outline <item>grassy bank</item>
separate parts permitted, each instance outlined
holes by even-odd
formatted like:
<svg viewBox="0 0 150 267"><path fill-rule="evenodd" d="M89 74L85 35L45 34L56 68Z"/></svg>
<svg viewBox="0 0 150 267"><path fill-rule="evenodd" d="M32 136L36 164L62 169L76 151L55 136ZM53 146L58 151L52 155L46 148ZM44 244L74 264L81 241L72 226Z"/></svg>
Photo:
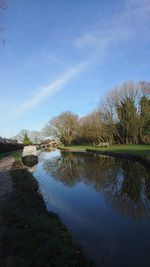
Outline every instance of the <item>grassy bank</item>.
<svg viewBox="0 0 150 267"><path fill-rule="evenodd" d="M10 194L7 202L5 203L3 213L3 219L2 249L1 266L26 267L38 266L42 267L51 266L55 267L88 266L94 266L94 264L86 258L78 248L72 239L71 236L59 219L57 215L48 212L42 198L38 192L38 184L33 176L26 169L22 169L21 163L20 161L16 161L13 166L13 170L11 172L13 186L13 190ZM20 167L20 169L16 169L16 166Z"/></svg>
<svg viewBox="0 0 150 267"><path fill-rule="evenodd" d="M61 146L60 148L62 148L68 150L82 150L80 151L85 150L86 152L86 149L102 151L108 151L116 153L120 153L136 155L145 157L150 159L150 145L117 145L115 146L105 147L101 147L87 146L71 146L65 147Z"/></svg>
<svg viewBox="0 0 150 267"><path fill-rule="evenodd" d="M13 156L16 160L19 160L21 156L22 150L16 150L18 151L14 151L5 153L0 153L0 160L5 157L9 156Z"/></svg>

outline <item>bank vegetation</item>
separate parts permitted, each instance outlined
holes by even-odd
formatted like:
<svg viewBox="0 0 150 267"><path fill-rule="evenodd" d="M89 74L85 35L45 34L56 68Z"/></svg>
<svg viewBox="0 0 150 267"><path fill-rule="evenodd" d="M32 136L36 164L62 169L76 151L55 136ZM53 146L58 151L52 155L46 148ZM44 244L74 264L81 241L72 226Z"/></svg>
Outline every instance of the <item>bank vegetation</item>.
<svg viewBox="0 0 150 267"><path fill-rule="evenodd" d="M89 145L99 146L103 143L111 145L122 144L150 144L150 82L142 81L137 83L133 82L125 82L119 86L116 87L111 90L104 96L99 105L95 110L86 116L81 118L76 114L70 111L64 112L50 120L45 126L43 130L44 136L54 138L60 140L65 146L74 144L77 145L91 144Z"/></svg>

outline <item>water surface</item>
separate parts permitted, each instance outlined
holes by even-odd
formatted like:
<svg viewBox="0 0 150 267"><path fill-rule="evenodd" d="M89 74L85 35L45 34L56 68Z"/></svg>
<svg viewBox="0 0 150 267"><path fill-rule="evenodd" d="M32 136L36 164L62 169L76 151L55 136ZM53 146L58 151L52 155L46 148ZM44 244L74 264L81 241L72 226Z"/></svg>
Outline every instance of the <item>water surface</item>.
<svg viewBox="0 0 150 267"><path fill-rule="evenodd" d="M60 152L56 150L51 152L42 152L39 157L39 162L34 171L34 174L39 183L41 192L47 205L48 210L57 213L68 228L77 242L89 257L97 260L97 262L103 262L105 266L113 267L120 266L141 266L150 267L150 175L149 170L136 161L118 159L111 157L97 156L81 153L74 153Z"/></svg>

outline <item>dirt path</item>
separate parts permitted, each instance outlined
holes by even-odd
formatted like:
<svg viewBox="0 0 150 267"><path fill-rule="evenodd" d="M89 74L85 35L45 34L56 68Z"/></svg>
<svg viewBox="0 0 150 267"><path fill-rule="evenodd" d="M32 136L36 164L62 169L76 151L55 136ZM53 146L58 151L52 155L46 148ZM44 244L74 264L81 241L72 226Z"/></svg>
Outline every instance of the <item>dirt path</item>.
<svg viewBox="0 0 150 267"><path fill-rule="evenodd" d="M0 161L0 224L1 222L1 212L3 207L3 203L6 199L7 198L7 194L12 191L12 181L9 172L14 161L14 158L11 156L7 156L9 157L6 157L1 160Z"/></svg>
<svg viewBox="0 0 150 267"><path fill-rule="evenodd" d="M2 199L3 200L6 197L7 193L11 192L12 188L12 184L10 174L9 176L9 172L14 161L14 158L11 156L7 157L6 157L1 160L0 161L0 204ZM1 207L1 203L0 205Z"/></svg>

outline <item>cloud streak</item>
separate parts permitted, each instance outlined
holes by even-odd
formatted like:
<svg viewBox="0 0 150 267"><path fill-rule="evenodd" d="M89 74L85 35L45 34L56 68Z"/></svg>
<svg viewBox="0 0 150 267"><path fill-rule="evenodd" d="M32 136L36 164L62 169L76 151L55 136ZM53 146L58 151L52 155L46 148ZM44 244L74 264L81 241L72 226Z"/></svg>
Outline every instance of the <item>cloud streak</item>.
<svg viewBox="0 0 150 267"><path fill-rule="evenodd" d="M26 113L33 109L39 105L46 99L51 96L55 95L57 93L69 82L74 78L77 77L80 73L86 69L92 60L93 59L90 59L86 61L80 63L68 70L58 78L50 84L46 86L41 87L41 89L35 91L34 97L31 98L25 102L20 105L13 113L14 116L13 117L15 118L24 114L25 113Z"/></svg>

